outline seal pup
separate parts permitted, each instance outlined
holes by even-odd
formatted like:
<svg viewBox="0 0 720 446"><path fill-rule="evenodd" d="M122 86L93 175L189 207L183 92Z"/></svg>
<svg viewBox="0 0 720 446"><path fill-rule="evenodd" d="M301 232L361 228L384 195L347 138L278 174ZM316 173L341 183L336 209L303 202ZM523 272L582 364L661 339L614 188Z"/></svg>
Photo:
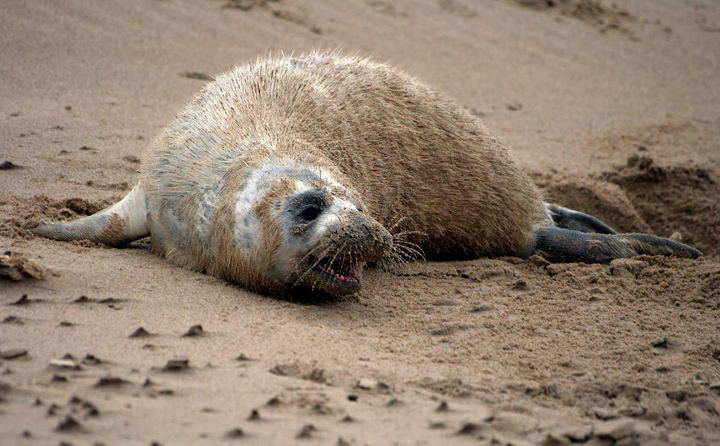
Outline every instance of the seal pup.
<svg viewBox="0 0 720 446"><path fill-rule="evenodd" d="M314 290L333 295L350 295L361 290L361 270L366 263L415 253L429 259L465 259L488 255L541 256L552 262L608 262L614 258L643 254L699 257L699 251L669 240L643 234L619 234L591 216L544 203L536 186L514 164L504 146L474 117L448 99L403 72L367 59L316 52L305 56L270 59L235 68L211 81L152 143L140 182L123 200L91 216L73 222L41 224L34 233L57 240L87 239L117 246L150 235L153 250L178 265L213 274L263 294L286 295L294 290Z"/></svg>

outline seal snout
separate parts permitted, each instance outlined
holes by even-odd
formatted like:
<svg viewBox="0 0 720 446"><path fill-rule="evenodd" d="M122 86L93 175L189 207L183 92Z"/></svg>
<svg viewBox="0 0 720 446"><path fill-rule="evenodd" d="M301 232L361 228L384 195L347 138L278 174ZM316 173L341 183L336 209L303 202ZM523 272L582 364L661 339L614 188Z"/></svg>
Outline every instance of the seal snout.
<svg viewBox="0 0 720 446"><path fill-rule="evenodd" d="M373 219L358 215L353 215L344 219L337 228L329 232L328 236L333 243L347 256L351 258L356 262L377 262L387 255L392 250L392 236L380 223Z"/></svg>
<svg viewBox="0 0 720 446"><path fill-rule="evenodd" d="M324 285L319 287L334 294L351 294L359 291L361 287L361 280L360 276L363 265L369 262L376 262L387 256L392 250L392 236L379 222L360 214L351 214L343 217L334 228L329 229L325 234L319 245L308 258L311 270L314 271ZM316 281L315 286L321 285Z"/></svg>

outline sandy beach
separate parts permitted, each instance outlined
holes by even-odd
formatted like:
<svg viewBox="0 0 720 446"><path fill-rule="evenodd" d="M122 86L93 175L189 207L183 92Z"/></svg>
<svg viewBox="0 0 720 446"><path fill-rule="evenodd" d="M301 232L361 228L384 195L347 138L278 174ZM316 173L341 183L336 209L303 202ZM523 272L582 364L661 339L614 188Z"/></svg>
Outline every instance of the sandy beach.
<svg viewBox="0 0 720 446"><path fill-rule="evenodd" d="M7 445L422 445L720 445L720 4L714 1L472 0L127 0L122 2L30 0L4 3L0 11L0 249L19 280L0 277L0 444ZM33 236L31 228L42 221L76 219L118 201L137 183L147 145L209 79L237 65L281 54L304 54L318 48L373 58L404 70L461 104L507 145L518 165L539 185L548 201L592 214L622 232L642 232L679 239L705 253L699 260L642 256L605 265L557 264L508 257L449 262L415 262L391 271L369 270L361 294L331 303L303 304L255 294L216 278L175 266L151 252L147 238L120 249L89 242L57 242Z"/></svg>

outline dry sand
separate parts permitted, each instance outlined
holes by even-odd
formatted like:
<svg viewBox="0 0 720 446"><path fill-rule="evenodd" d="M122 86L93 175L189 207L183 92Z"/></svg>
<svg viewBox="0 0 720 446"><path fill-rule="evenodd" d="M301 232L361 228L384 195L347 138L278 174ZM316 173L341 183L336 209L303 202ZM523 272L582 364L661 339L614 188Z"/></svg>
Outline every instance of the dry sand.
<svg viewBox="0 0 720 446"><path fill-rule="evenodd" d="M301 444L335 445L562 444L720 444L720 6L715 0L593 1L348 0L62 1L4 1L0 18L0 247L52 268L44 280L0 281L0 443L4 445ZM371 285L358 297L335 303L303 305L256 295L211 277L175 267L150 253L146 241L119 250L88 243L62 243L32 237L27 229L40 220L81 216L122 197L136 181L145 146L207 79L239 63L270 54L306 52L314 48L336 48L395 64L461 102L511 147L512 154L553 201L592 213L621 230L680 235L707 255L698 261L645 257L599 265L552 265L509 258L442 263L417 263L395 273L370 271ZM7 257L0 260L32 273L34 264Z"/></svg>

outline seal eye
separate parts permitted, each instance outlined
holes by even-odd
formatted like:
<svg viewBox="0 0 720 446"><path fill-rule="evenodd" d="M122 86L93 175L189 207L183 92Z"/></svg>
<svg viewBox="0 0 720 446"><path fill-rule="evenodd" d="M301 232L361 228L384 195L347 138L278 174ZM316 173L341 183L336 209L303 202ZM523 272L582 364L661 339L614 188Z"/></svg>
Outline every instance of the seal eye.
<svg viewBox="0 0 720 446"><path fill-rule="evenodd" d="M308 205L301 213L302 217L306 220L308 221L312 221L316 219L319 215L321 213L321 209L317 206L315 205Z"/></svg>

